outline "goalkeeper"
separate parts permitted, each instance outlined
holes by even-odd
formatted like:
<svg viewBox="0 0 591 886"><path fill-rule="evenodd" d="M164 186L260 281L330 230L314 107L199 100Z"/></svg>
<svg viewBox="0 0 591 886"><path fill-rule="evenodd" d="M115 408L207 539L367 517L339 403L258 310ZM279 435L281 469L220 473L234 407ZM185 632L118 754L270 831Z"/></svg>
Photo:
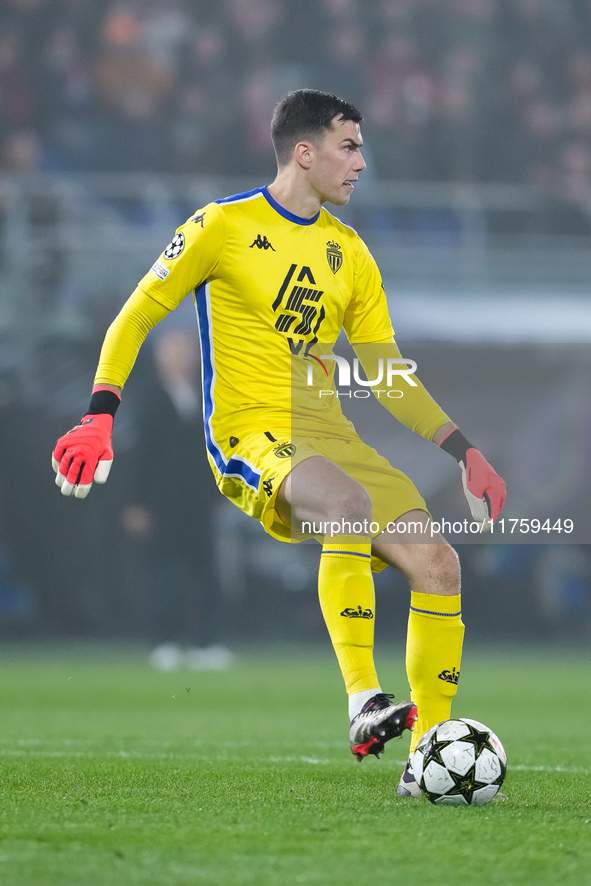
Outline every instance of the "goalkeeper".
<svg viewBox="0 0 591 886"><path fill-rule="evenodd" d="M105 483L112 460L111 431L123 388L139 349L150 330L192 292L198 315L202 357L204 431L209 461L220 491L279 540L297 541L314 535L322 545L319 575L319 599L348 693L351 750L358 760L383 753L385 742L413 728L410 751L429 727L449 717L459 675L464 626L461 619L459 563L453 548L432 527L427 506L411 481L360 439L352 424L343 416L337 396L321 396L308 384L312 372L324 374L323 388L334 391L334 361L325 361L343 329L368 374L401 358L395 344L383 286L376 263L358 234L331 215L323 204L346 205L364 165L359 110L335 96L313 90L298 90L287 95L276 107L270 129L279 168L271 185L209 203L187 220L139 284L106 333L88 411L79 425L58 440L52 458L62 494L84 499L94 480ZM458 459L472 516L486 528L502 512L506 486L476 447L472 446L412 374L407 374L402 398L379 398L396 419ZM407 577L411 592L406 659L412 701L395 702L380 686L373 659L374 589L372 573L391 565ZM398 787L399 795L414 796L419 792L408 764ZM165 451L155 469L167 472Z"/></svg>

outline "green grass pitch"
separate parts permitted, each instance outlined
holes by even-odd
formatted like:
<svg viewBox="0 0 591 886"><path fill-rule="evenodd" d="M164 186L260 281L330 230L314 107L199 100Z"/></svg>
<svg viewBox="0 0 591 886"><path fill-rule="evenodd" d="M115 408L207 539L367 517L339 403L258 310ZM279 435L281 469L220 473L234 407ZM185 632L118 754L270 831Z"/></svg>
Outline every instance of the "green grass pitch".
<svg viewBox="0 0 591 886"><path fill-rule="evenodd" d="M454 713L482 720L499 734L508 752L508 774L502 797L482 808L434 807L426 800L398 800L395 789L408 747L407 739L389 743L384 758L356 763L348 751L345 696L335 661L327 650L244 652L234 670L219 675L180 670L166 675L150 670L142 656L114 651L33 651L5 651L0 658L0 883L4 886L137 886L332 884L356 886L377 883L408 883L440 886L538 884L564 885L591 882L591 656L584 652L564 654L466 650ZM406 696L403 656L378 652L378 664L385 688Z"/></svg>

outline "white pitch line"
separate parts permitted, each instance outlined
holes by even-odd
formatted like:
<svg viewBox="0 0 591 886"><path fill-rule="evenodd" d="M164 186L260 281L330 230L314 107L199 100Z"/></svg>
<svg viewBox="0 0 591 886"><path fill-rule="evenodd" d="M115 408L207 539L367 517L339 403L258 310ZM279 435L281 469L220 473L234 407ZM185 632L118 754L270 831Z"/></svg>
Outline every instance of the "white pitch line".
<svg viewBox="0 0 591 886"><path fill-rule="evenodd" d="M187 759L196 760L201 759L198 748L193 752L176 752L172 750L166 750L149 752L127 751L123 749L104 752L104 751L66 749L62 750L39 747L0 747L0 757L29 757L60 758L69 757L93 759L125 759L174 761L176 759ZM525 764L513 764L509 761L508 772L531 772L577 774L591 774L591 769L582 767L533 765ZM253 762L288 763L304 763L310 765L339 765L345 760L337 754L334 759L329 759L306 756L276 756L261 758L253 758ZM407 760L389 759L389 768L406 765ZM221 755L218 759L227 761L233 759L232 754ZM31 744L42 744L44 740L32 740ZM238 761L243 757L234 757ZM21 740L19 744L26 743Z"/></svg>
<svg viewBox="0 0 591 886"><path fill-rule="evenodd" d="M591 769L581 767L549 766L519 764L511 765L509 762L508 766L508 770L517 771L548 772L547 773L553 772L571 774L591 774Z"/></svg>
<svg viewBox="0 0 591 886"><path fill-rule="evenodd" d="M275 763L294 762L299 762L311 765L329 765L339 761L308 757L306 756L293 757L289 756L281 757L272 756L274 757L264 758L271 762Z"/></svg>

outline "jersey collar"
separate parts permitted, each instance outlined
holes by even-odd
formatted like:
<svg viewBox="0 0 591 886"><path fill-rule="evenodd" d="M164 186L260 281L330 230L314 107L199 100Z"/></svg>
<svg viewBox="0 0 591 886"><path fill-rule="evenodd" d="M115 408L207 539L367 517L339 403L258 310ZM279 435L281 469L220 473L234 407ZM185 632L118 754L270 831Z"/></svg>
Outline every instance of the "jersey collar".
<svg viewBox="0 0 591 886"><path fill-rule="evenodd" d="M319 219L320 211L311 218L304 218L296 215L290 212L280 205L270 194L266 186L261 189L261 190L268 203L282 216L292 222L301 225L312 225Z"/></svg>

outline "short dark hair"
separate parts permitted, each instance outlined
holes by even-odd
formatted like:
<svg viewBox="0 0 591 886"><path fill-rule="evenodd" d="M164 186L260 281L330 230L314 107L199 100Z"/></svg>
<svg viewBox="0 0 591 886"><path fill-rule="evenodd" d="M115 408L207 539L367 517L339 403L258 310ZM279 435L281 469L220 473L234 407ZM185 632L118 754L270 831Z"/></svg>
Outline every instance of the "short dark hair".
<svg viewBox="0 0 591 886"><path fill-rule="evenodd" d="M355 106L332 94L310 89L300 89L289 93L276 105L271 122L271 136L279 167L289 163L294 146L304 138L313 142L322 138L331 127L332 121L337 117L341 120L351 120L357 123L362 121L362 115Z"/></svg>

